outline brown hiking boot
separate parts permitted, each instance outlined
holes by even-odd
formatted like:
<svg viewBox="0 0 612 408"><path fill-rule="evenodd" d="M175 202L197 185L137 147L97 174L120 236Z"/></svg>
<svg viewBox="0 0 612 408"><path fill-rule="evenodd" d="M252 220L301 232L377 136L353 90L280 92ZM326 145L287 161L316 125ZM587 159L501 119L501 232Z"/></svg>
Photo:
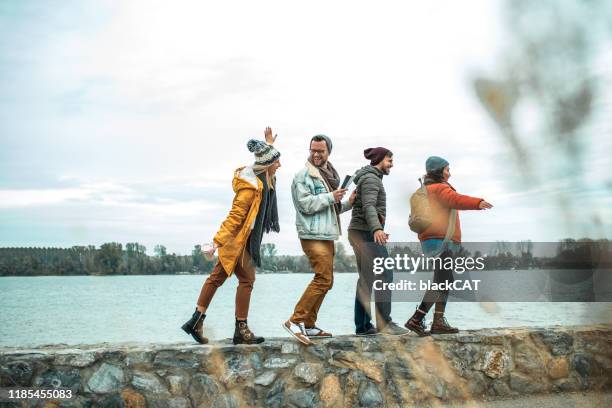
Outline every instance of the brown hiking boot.
<svg viewBox="0 0 612 408"><path fill-rule="evenodd" d="M426 325L424 321L425 313L418 309L417 309L411 318L405 323L404 327L416 333L420 337L428 336L431 334L426 331Z"/></svg>
<svg viewBox="0 0 612 408"><path fill-rule="evenodd" d="M445 317L443 312L434 312L434 319L430 330L431 334L447 334L458 333L459 329L455 327L450 326L447 321Z"/></svg>
<svg viewBox="0 0 612 408"><path fill-rule="evenodd" d="M264 342L264 338L255 335L249 328L246 320L241 321L237 320L236 323L235 332L233 338L233 345L242 344L258 344Z"/></svg>

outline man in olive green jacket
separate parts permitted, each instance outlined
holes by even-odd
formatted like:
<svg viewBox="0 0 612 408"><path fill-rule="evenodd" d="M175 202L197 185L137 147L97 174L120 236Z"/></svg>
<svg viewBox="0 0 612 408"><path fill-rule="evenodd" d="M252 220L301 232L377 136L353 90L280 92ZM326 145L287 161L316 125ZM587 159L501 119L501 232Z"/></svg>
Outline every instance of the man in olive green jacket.
<svg viewBox="0 0 612 408"><path fill-rule="evenodd" d="M348 229L367 231L374 233L385 230L383 226L386 215L386 194L382 180L385 173L380 169L371 165L367 165L356 172L354 179L355 184L359 186L360 195L358 193L352 212L352 217Z"/></svg>
<svg viewBox="0 0 612 408"><path fill-rule="evenodd" d="M357 286L354 311L355 312L356 335L373 335L379 332L385 334L400 335L409 333L391 320L391 293L387 290L375 291L376 329L371 322L370 304L372 293L372 285L376 279L373 270L373 259L379 257L387 258L389 254L385 246L389 236L384 231L386 212L386 194L382 180L383 176L389 174L393 164L393 153L384 147L369 148L364 151L365 158L370 160L370 164L357 171L354 180L357 186L351 221L348 228L348 235L349 241L355 253L359 275ZM393 270L385 269L379 279L386 283L393 282Z"/></svg>

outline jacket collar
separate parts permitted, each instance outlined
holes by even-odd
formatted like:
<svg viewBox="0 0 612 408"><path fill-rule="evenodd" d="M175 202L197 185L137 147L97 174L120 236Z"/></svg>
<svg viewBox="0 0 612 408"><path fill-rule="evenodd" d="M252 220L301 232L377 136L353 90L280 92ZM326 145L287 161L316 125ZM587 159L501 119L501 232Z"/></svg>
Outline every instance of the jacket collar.
<svg viewBox="0 0 612 408"><path fill-rule="evenodd" d="M369 167L371 170L373 172L380 178L382 179L384 175L383 171L376 167L371 165L366 166Z"/></svg>
<svg viewBox="0 0 612 408"><path fill-rule="evenodd" d="M425 177L428 177L425 175L423 181L425 185L440 184L446 185L450 187L453 191L457 191L456 190L448 181L443 181L437 182L433 181L433 183L429 178L430 182L425 182Z"/></svg>
<svg viewBox="0 0 612 408"><path fill-rule="evenodd" d="M235 177L239 178L247 182L257 189L262 189L263 184L258 178L255 174L252 166L247 166L239 168L235 171Z"/></svg>
<svg viewBox="0 0 612 408"><path fill-rule="evenodd" d="M318 178L322 180L323 180L323 178L320 173L316 166L315 166L307 160L306 163L306 167L310 176L314 178Z"/></svg>

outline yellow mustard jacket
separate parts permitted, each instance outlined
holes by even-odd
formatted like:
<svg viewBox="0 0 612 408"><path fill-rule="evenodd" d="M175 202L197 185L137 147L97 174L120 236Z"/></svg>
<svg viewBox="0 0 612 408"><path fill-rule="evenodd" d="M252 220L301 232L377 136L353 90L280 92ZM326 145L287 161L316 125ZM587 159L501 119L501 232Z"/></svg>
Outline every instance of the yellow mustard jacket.
<svg viewBox="0 0 612 408"><path fill-rule="evenodd" d="M263 184L255 174L251 166L238 168L234 173L232 184L235 194L230 212L217 233L214 238L214 242L219 246L218 253L219 261L228 275L229 276L233 273L234 269L246 246L248 238L254 225L259 209L262 198Z"/></svg>

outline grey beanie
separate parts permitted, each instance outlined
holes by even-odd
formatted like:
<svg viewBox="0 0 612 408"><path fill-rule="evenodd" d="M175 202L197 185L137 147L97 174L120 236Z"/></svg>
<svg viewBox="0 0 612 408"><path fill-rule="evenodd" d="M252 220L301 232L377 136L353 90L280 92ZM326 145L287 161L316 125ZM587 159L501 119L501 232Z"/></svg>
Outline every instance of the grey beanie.
<svg viewBox="0 0 612 408"><path fill-rule="evenodd" d="M263 141L252 139L247 142L247 147L249 151L254 153L255 157L255 164L264 166L272 164L274 161L279 159L280 153L271 145Z"/></svg>
<svg viewBox="0 0 612 408"><path fill-rule="evenodd" d="M316 138L323 138L326 144L328 149L328 153L331 153L332 149L332 143L331 139L327 136L323 134L319 134L314 136L311 138L311 143Z"/></svg>

